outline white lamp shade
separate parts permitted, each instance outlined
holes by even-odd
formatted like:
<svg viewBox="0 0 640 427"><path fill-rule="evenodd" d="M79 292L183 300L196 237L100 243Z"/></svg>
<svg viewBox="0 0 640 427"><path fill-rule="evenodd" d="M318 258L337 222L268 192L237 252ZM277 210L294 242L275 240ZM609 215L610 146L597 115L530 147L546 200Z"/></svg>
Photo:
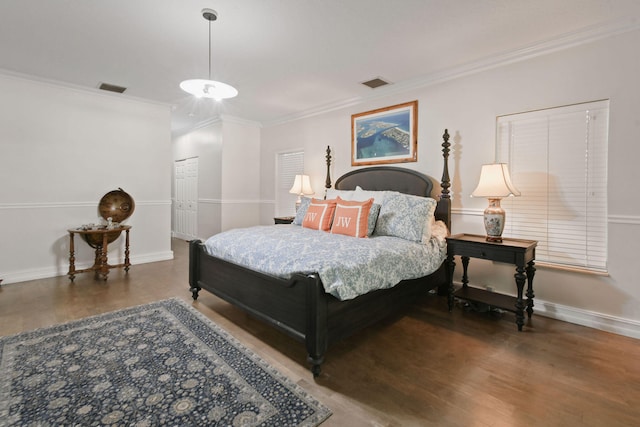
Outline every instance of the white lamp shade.
<svg viewBox="0 0 640 427"><path fill-rule="evenodd" d="M186 92L194 95L199 98L211 98L217 100L232 98L238 95L238 91L233 87L224 83L216 81L203 79L189 79L191 80L186 80L180 83L180 88Z"/></svg>
<svg viewBox="0 0 640 427"><path fill-rule="evenodd" d="M503 163L496 163L494 164L486 164L482 166L480 177L478 185L471 195L475 197L498 198L510 196L520 196L520 192L513 184L511 180L507 164Z"/></svg>
<svg viewBox="0 0 640 427"><path fill-rule="evenodd" d="M313 190L310 183L310 179L308 175L296 175L295 178L294 183L289 192L293 194L302 195L308 195L315 194Z"/></svg>

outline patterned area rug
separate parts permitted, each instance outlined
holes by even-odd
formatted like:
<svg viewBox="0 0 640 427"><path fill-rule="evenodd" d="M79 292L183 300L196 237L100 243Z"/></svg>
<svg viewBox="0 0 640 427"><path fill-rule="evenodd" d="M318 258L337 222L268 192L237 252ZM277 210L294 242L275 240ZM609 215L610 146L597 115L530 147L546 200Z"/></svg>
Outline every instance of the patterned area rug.
<svg viewBox="0 0 640 427"><path fill-rule="evenodd" d="M331 412L204 316L181 300L171 299L6 337L0 337L0 426L36 425L40 426L57 425L205 426L316 426L329 417Z"/></svg>

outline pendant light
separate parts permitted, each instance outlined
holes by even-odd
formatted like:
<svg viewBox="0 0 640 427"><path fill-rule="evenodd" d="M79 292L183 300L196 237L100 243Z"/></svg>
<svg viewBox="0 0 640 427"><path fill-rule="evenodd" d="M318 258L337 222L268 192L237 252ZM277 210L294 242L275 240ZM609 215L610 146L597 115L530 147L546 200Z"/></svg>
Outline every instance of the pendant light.
<svg viewBox="0 0 640 427"><path fill-rule="evenodd" d="M180 88L186 92L194 95L199 98L211 98L216 100L220 100L228 98L232 98L238 95L238 91L233 87L227 84L220 82L211 80L211 22L217 20L218 15L217 12L211 9L206 8L202 10L202 15L209 23L209 72L208 79L193 79L182 81L180 84Z"/></svg>

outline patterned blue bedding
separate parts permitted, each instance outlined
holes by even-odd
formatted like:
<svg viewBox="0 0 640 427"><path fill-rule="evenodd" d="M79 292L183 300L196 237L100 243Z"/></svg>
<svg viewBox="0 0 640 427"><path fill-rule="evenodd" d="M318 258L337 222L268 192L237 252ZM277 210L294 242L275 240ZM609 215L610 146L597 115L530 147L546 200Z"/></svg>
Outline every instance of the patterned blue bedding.
<svg viewBox="0 0 640 427"><path fill-rule="evenodd" d="M209 254L272 276L288 279L295 273L318 273L326 291L341 300L347 300L377 289L390 288L402 280L418 278L434 272L446 258L446 242L433 236L427 244L418 243L391 236L377 236L369 238L357 238L309 229L294 225L270 225L231 230L214 235L205 242L206 250Z"/></svg>

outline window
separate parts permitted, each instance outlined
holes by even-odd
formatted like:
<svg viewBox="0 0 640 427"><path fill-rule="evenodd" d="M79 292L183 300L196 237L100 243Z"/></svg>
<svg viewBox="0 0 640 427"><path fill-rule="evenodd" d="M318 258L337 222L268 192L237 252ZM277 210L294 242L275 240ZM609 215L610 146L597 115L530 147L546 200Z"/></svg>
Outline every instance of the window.
<svg viewBox="0 0 640 427"><path fill-rule="evenodd" d="M303 174L304 166L304 151L278 153L276 161L276 207L275 216L291 216L295 215L295 204L297 199L297 195L288 193L294 183L295 175L299 174Z"/></svg>
<svg viewBox="0 0 640 427"><path fill-rule="evenodd" d="M607 158L609 101L606 100L497 117L496 161L508 163L514 185L521 191L522 196L505 198L502 204L507 213L505 236L539 240L535 260L544 263L606 273L607 265Z"/></svg>

